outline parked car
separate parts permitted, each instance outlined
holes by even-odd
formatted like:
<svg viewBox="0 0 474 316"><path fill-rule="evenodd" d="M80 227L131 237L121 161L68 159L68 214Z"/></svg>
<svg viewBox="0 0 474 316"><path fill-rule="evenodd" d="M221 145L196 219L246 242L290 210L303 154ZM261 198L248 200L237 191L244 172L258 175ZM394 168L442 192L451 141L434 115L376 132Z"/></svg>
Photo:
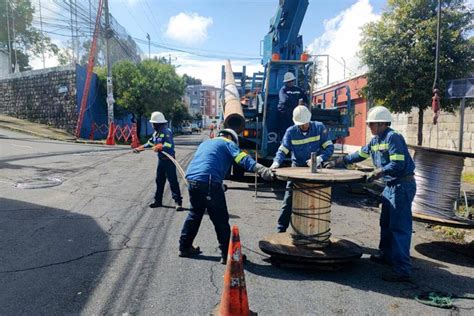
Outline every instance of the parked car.
<svg viewBox="0 0 474 316"><path fill-rule="evenodd" d="M182 125L181 128L181 132L184 134L192 134L193 131L191 125Z"/></svg>
<svg viewBox="0 0 474 316"><path fill-rule="evenodd" d="M191 123L192 132L201 133L201 130L198 125L193 123L192 125Z"/></svg>

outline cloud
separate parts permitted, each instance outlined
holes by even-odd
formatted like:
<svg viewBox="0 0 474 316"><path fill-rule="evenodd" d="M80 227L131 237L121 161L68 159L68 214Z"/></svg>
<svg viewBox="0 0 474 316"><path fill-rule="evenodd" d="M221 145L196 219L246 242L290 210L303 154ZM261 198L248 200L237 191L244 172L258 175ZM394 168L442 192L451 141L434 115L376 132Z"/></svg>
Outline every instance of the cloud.
<svg viewBox="0 0 474 316"><path fill-rule="evenodd" d="M208 29L213 23L213 19L210 17L206 17L200 16L196 13L192 13L188 14L184 13L179 13L178 15L170 17L165 34L169 38L182 43L188 44L198 44L204 42L207 38Z"/></svg>
<svg viewBox="0 0 474 316"><path fill-rule="evenodd" d="M347 9L341 12L336 16L328 20L324 21L324 34L317 38L308 46L308 50L313 54L326 54L330 55L329 62L330 82L334 82L343 79L344 75L344 60L346 64L346 78L352 75L364 72L364 69L360 67L360 61L356 55L360 48L359 43L361 39L361 27L366 23L378 20L380 16L375 14L369 0L359 0ZM321 66L321 75L319 79L320 85L326 85L326 59L319 56L318 60L322 61Z"/></svg>
<svg viewBox="0 0 474 316"><path fill-rule="evenodd" d="M172 63L177 66L176 72L181 75L186 74L196 78L201 79L203 84L211 85L217 87L221 87L221 67L225 64L226 60L213 59L209 60L202 59L186 53L168 52L157 54L152 54L152 58L155 56L168 58L170 53L171 55ZM233 72L242 71L242 66L246 65L246 73L250 75L258 71L263 71L263 67L257 62L251 62L243 60L231 60Z"/></svg>

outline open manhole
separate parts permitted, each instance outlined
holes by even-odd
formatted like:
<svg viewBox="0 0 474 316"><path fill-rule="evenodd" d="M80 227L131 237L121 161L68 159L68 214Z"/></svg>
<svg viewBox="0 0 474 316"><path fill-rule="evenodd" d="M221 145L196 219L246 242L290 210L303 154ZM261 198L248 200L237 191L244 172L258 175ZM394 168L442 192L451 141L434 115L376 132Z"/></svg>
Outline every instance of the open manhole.
<svg viewBox="0 0 474 316"><path fill-rule="evenodd" d="M48 177L46 178L34 178L32 179L19 182L14 186L21 189L38 189L52 187L61 185L63 182L62 180L57 178Z"/></svg>

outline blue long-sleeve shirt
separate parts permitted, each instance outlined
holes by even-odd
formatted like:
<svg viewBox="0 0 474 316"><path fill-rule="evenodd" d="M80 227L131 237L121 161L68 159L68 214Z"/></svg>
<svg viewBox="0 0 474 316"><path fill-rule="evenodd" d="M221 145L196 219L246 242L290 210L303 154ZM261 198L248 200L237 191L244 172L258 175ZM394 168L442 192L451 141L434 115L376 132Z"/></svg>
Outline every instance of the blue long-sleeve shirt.
<svg viewBox="0 0 474 316"><path fill-rule="evenodd" d="M199 145L193 158L188 167L186 174L186 179L206 183L210 182L222 183L233 162L237 163L243 167L248 171L253 171L256 164L255 160L239 149L235 143L223 137L217 137L206 141Z"/></svg>
<svg viewBox="0 0 474 316"><path fill-rule="evenodd" d="M298 126L294 125L288 128L286 131L281 144L275 156L274 161L281 165L286 155L290 152L292 153L291 157L293 165L300 166L305 166L307 165L306 161L311 158L311 153L314 152L325 161L331 157L334 151L334 146L331 140L328 139L327 129L325 127L323 123L316 121L310 121L309 128L305 136Z"/></svg>
<svg viewBox="0 0 474 316"><path fill-rule="evenodd" d="M386 182L394 181L405 176L413 175L415 167L413 160L409 153L406 143L402 135L390 128L387 128L382 135L378 136L379 135L374 136L368 144L362 147L359 151L344 157L344 163L349 164L362 161L366 159L370 156L375 167L377 168L381 168L383 172L383 180Z"/></svg>
<svg viewBox="0 0 474 316"><path fill-rule="evenodd" d="M279 102L277 107L279 112L281 112L291 116L295 107L299 104L299 99L303 99L304 103L307 104L307 98L306 94L302 88L296 86L289 87L285 85L279 90Z"/></svg>
<svg viewBox="0 0 474 316"><path fill-rule="evenodd" d="M162 128L159 132L155 131L150 139L144 144L144 148L150 148L156 145L161 143L163 146L163 150L172 156L175 157L175 146L172 132L169 128L165 127L166 128ZM159 160L160 159L167 159L167 158L164 154L160 153L158 153Z"/></svg>

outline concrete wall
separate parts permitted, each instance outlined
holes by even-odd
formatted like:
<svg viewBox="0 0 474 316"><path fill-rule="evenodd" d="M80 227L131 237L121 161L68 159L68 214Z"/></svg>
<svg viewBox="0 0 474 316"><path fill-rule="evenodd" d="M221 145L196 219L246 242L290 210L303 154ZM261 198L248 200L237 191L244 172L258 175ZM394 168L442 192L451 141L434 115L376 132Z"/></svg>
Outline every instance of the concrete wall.
<svg viewBox="0 0 474 316"><path fill-rule="evenodd" d="M8 75L9 73L9 63L8 52L5 51L0 49L0 78L2 78Z"/></svg>
<svg viewBox="0 0 474 316"><path fill-rule="evenodd" d="M459 139L460 121L459 110L453 113L441 112L436 125L432 124L433 113L431 109L427 109L424 113L423 136L423 146L442 149L455 150L459 150ZM417 145L418 121L418 108L413 108L412 112L408 114L397 114L393 115L394 119L392 126L393 128L403 134L408 144ZM465 152L474 152L474 109L470 108L465 108L463 143L462 148ZM465 172L474 173L474 159L467 158L465 161Z"/></svg>
<svg viewBox="0 0 474 316"><path fill-rule="evenodd" d="M0 79L0 113L64 129L71 133L75 130L77 119L76 106L77 108L76 93L76 74L75 67L58 67L41 70L37 70L11 74L4 78Z"/></svg>

